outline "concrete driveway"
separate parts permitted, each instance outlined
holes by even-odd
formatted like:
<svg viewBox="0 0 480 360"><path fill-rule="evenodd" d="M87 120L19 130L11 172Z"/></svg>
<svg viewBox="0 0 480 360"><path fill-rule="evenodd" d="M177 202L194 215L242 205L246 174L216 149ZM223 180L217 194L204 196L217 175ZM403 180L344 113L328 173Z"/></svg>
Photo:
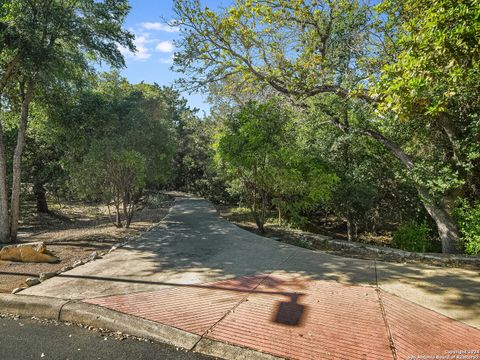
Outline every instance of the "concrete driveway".
<svg viewBox="0 0 480 360"><path fill-rule="evenodd" d="M208 201L194 198L179 198L164 222L155 230L145 234L142 238L95 261L79 267L25 290L21 294L80 300L169 325L203 336L251 348L282 357L301 359L399 359L414 355L435 355L458 349L474 349L480 342L480 279L479 271L388 263L339 257L297 247L254 235L222 219Z"/></svg>

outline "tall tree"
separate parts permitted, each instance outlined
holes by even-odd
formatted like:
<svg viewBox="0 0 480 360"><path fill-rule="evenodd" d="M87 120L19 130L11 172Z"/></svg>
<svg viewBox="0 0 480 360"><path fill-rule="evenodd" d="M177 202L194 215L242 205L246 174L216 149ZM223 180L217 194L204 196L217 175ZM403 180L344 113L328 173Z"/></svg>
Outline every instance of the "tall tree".
<svg viewBox="0 0 480 360"><path fill-rule="evenodd" d="M182 101L173 101L171 89L143 83L132 85L116 71L102 74L99 78L95 87L86 89L75 101L74 108L67 103L57 115L55 120L63 131L63 141L66 149L63 161L70 176L72 185L82 197L105 201L108 206L113 205L116 213L115 226L122 227L122 215L128 228L144 188L148 186L157 188L165 184L170 179L172 158L175 150L175 138L174 127L175 113L180 110Z"/></svg>
<svg viewBox="0 0 480 360"><path fill-rule="evenodd" d="M381 79L391 77L391 64L402 64L401 60L411 48L407 41L435 44L435 40L442 41L446 32L451 30L452 24L443 16L435 20L436 13L443 9L448 9L447 14L453 14L458 10L470 25L469 30L457 32L449 38L453 43L443 44L445 49L459 41L455 46L462 47L457 69L466 65L470 84L478 82L478 40L474 30L478 23L478 4L471 2L461 3L428 1L419 6L412 0L403 8L399 2L380 10L388 13L375 19L373 8L353 0L333 2L329 1L282 0L266 1L237 0L230 8L216 12L201 6L199 0L175 0L175 7L183 36L179 44L180 50L175 59L176 69L188 75L181 83L187 88L207 87L209 83L235 78L248 86L267 87L292 98L303 107L315 107L316 102L308 99L335 96L348 102L353 106L363 106L371 115L359 122L351 122L326 106L319 109L330 118L321 124L336 127L348 133L371 137L386 147L402 164L409 179L415 183L420 198L431 217L435 221L444 252L459 252L459 235L456 224L448 208L446 199L459 184L454 181L441 191L434 191L438 182L432 181L438 169L424 157L425 152L413 151L406 131L402 139L400 128L410 128L413 134L423 137L423 142L433 145L438 133L429 124L439 123L433 113L424 113L429 120L421 122L411 115L409 124L399 122L395 108L391 106L395 99L380 88L372 85ZM429 59L429 72L423 74L441 84L442 80L434 69L440 60L446 67L454 58L446 62L440 56ZM394 17L398 8L407 9L396 21L384 21ZM468 175L459 174L463 181L473 175L470 169ZM404 25L414 24L414 30ZM445 131L447 137L454 133ZM419 167L424 175L419 176Z"/></svg>
<svg viewBox="0 0 480 360"><path fill-rule="evenodd" d="M299 152L293 118L289 112L283 108L274 99L266 103L249 102L224 121L224 125L217 135L216 150L216 157L220 168L227 173L230 177L232 187L240 194L244 203L248 206L260 232L264 232L264 226L268 210L275 206L281 219L282 212L294 217L299 211L329 198L331 188L337 179L335 175L327 171L321 162L314 158Z"/></svg>
<svg viewBox="0 0 480 360"><path fill-rule="evenodd" d="M21 173L21 161L29 115L29 107L37 91L50 82L67 80L80 73L87 71L91 60L104 61L114 66L124 66L124 60L118 49L118 44L134 50L133 35L122 29L123 22L129 10L128 2L124 0L114 1L94 1L84 0L74 1L48 0L26 1L5 1L1 7L0 29L2 37L5 41L0 53L1 67L0 95L3 95L6 86L16 88L20 96L21 108L18 125L18 136L14 154L12 173L11 205L8 207L8 199L6 158L2 126L0 130L0 242L15 241L17 236ZM12 82L14 74L18 84Z"/></svg>

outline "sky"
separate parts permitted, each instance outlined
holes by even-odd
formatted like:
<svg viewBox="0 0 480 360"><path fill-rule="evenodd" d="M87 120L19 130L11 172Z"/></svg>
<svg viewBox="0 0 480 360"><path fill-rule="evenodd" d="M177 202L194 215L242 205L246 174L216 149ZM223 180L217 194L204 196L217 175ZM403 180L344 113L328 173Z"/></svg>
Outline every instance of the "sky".
<svg viewBox="0 0 480 360"><path fill-rule="evenodd" d="M178 28L170 27L167 23L175 16L172 10L173 0L130 0L131 10L125 22L125 28L135 34L135 44L138 52L132 54L125 49L121 49L126 61L126 67L121 72L131 83L138 83L142 81L149 83L157 83L161 85L171 85L181 75L170 70L175 50L174 42L179 36ZM187 98L190 107L200 108L200 115L205 111L208 115L209 107L204 96L200 94L190 94L184 92L183 96ZM201 0L203 4L213 9L226 1L220 0Z"/></svg>

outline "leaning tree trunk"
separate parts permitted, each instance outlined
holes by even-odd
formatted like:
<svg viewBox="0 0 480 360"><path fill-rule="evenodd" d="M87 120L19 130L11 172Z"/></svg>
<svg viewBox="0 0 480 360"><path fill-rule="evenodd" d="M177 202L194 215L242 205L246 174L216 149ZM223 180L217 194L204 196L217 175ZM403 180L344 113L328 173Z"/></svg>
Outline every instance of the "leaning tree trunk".
<svg viewBox="0 0 480 360"><path fill-rule="evenodd" d="M50 213L47 200L46 195L46 190L44 186L44 184L39 183L35 183L33 188L35 197L36 199L36 204L37 212L40 213Z"/></svg>
<svg viewBox="0 0 480 360"><path fill-rule="evenodd" d="M436 224L438 233L441 241L443 253L457 253L462 252L458 245L459 245L460 235L455 221L451 215L443 207L436 205L426 189L419 186L417 189L425 208Z"/></svg>
<svg viewBox="0 0 480 360"><path fill-rule="evenodd" d="M20 84L21 95L22 99L20 119L16 146L13 159L12 184L10 216L10 238L12 242L16 242L17 238L18 224L20 209L21 166L21 159L25 143L25 137L28 121L30 103L33 97L33 90L32 81L27 81L27 89L25 93L25 83Z"/></svg>
<svg viewBox="0 0 480 360"><path fill-rule="evenodd" d="M422 186L417 184L416 189L425 208L436 224L438 233L442 244L442 253L459 253L460 251L459 243L460 237L456 222L448 211L440 205L437 205L435 201L429 193L427 189ZM400 146L375 130L367 129L363 131L367 135L372 137L380 142L396 156L404 165L408 170L412 170L414 166L413 160L406 154Z"/></svg>

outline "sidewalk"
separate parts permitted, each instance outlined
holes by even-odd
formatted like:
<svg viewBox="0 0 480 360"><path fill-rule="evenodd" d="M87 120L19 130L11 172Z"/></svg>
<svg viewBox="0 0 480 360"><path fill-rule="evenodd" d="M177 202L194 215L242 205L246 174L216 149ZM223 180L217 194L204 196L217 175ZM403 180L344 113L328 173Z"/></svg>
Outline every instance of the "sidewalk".
<svg viewBox="0 0 480 360"><path fill-rule="evenodd" d="M304 249L256 236L237 227L220 218L209 202L198 199L179 199L161 228L145 234L143 238L100 259L77 268L21 292L17 299L39 297L58 298L58 317L91 311L92 320L99 308L107 311L102 320L119 313L119 320L110 322L113 326L134 320L136 328L149 325L147 334L160 330L152 324L164 324L178 336L188 338L181 346L213 355L234 358L262 357L261 353L295 359L403 359L413 355L446 355L448 351L463 349L480 349L480 277L478 271L385 263L339 257ZM236 353L225 343L257 351L242 350ZM168 334L163 334L163 340L169 341Z"/></svg>

